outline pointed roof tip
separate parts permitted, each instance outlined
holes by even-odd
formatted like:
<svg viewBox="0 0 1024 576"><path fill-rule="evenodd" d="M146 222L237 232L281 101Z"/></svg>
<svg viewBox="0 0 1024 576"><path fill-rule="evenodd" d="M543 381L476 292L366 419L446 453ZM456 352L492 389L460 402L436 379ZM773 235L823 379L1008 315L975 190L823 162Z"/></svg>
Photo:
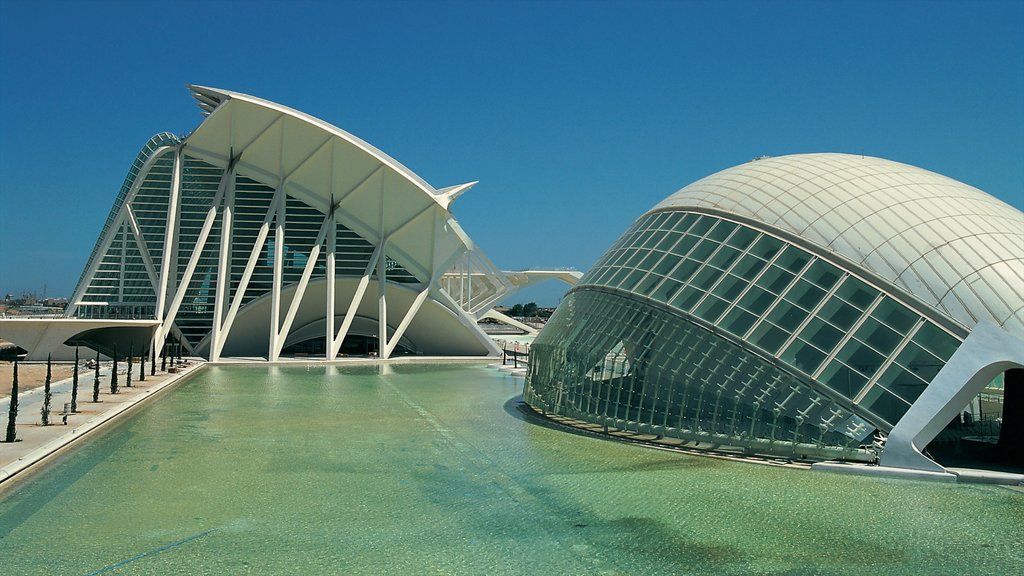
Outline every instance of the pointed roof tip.
<svg viewBox="0 0 1024 576"><path fill-rule="evenodd" d="M468 183L449 187L439 190L437 196L438 201L445 209L449 209L454 200L460 196L465 192L480 182L478 181L473 181Z"/></svg>

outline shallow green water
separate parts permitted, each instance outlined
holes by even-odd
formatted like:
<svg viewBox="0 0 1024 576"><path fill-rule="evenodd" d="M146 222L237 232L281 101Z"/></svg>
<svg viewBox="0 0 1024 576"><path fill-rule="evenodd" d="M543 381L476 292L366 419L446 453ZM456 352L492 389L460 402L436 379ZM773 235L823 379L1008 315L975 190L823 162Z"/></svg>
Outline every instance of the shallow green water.
<svg viewBox="0 0 1024 576"><path fill-rule="evenodd" d="M687 456L561 432L526 422L513 406L522 381L484 366L402 365L390 367L237 367L208 369L12 491L0 503L0 574L88 574L107 568L107 574L706 574L710 573L849 574L997 574L1018 572L1024 564L1024 495L1006 488L839 476Z"/></svg>

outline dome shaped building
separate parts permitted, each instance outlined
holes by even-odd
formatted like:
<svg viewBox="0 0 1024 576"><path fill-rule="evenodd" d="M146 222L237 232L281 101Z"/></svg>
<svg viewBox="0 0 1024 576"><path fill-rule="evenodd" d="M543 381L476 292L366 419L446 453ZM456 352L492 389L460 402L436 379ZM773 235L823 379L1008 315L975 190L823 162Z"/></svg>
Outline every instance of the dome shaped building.
<svg viewBox="0 0 1024 576"><path fill-rule="evenodd" d="M532 347L524 400L538 410L620 429L747 453L824 460L880 461L883 466L949 474L922 450L995 379L1017 382L1024 366L1024 213L977 189L923 169L882 159L841 154L805 154L757 160L713 174L677 191L635 221L570 292ZM1021 423L1004 419L1002 443L1019 441Z"/></svg>

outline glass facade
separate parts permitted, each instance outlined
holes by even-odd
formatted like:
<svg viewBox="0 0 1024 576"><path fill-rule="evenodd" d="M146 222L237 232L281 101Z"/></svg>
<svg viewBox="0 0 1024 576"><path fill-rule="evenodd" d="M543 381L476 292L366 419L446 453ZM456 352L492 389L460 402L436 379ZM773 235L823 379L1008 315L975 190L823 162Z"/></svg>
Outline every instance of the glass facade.
<svg viewBox="0 0 1024 576"><path fill-rule="evenodd" d="M703 439L707 434L720 435L723 443L779 451L779 441L845 450L855 446L877 429L887 432L902 416L960 344L960 340L899 301L829 261L754 228L706 214L672 210L644 215L607 251L566 298L532 348L530 372L524 396L531 404L560 414L683 439Z"/></svg>

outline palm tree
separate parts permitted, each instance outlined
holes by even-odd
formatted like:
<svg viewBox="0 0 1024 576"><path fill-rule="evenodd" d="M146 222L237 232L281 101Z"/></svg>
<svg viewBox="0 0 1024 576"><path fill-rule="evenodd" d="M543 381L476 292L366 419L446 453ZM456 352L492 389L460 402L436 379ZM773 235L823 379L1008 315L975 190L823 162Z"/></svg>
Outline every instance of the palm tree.
<svg viewBox="0 0 1024 576"><path fill-rule="evenodd" d="M41 409L41 422L43 426L48 426L51 407L52 394L51 393L52 367L51 355L48 354L46 375L44 383L44 400Z"/></svg>
<svg viewBox="0 0 1024 576"><path fill-rule="evenodd" d="M71 413L77 413L77 401L79 370L79 348L76 344L75 355L75 362L73 368L72 390L71 403Z"/></svg>
<svg viewBox="0 0 1024 576"><path fill-rule="evenodd" d="M94 367L94 375L93 398L93 403L99 402L100 380L100 354L97 348L95 364Z"/></svg>
<svg viewBox="0 0 1024 576"><path fill-rule="evenodd" d="M9 417L5 441L8 442L16 442L16 420L18 409L18 362L16 357L13 364L13 374L11 398L9 408Z"/></svg>

